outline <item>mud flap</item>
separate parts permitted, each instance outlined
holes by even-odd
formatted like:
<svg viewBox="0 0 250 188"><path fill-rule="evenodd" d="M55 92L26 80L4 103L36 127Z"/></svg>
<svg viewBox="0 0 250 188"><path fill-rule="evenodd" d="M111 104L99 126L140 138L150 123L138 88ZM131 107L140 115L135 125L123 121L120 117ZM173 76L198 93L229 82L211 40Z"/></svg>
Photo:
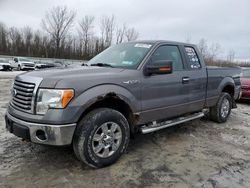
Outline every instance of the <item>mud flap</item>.
<svg viewBox="0 0 250 188"><path fill-rule="evenodd" d="M234 109L237 108L237 105L235 100L233 100L232 105L233 110Z"/></svg>

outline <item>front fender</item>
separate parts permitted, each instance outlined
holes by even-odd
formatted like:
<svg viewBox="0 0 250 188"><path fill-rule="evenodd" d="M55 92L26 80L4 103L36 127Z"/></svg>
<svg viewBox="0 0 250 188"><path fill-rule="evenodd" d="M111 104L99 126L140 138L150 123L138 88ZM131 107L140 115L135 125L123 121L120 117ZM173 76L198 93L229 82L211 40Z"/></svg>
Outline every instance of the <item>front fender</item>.
<svg viewBox="0 0 250 188"><path fill-rule="evenodd" d="M90 106L100 99L104 97L109 94L114 94L130 106L132 112L136 112L139 111L140 107L140 105L137 99L136 98L130 91L123 87L116 85L110 84L106 84L104 85L100 85L96 86L84 91L83 93L79 95L71 102L71 106L81 106L78 113L76 114L81 114Z"/></svg>

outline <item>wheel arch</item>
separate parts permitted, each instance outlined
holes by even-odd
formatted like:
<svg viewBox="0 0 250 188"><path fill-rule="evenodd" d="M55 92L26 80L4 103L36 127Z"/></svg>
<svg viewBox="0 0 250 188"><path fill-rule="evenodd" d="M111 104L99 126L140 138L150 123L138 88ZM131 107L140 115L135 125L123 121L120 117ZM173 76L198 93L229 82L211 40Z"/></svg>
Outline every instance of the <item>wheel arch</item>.
<svg viewBox="0 0 250 188"><path fill-rule="evenodd" d="M220 93L225 92L231 95L232 99L234 99L235 91L235 83L233 79L234 78L228 77L227 77L222 80L220 85L219 88Z"/></svg>
<svg viewBox="0 0 250 188"><path fill-rule="evenodd" d="M223 87L225 88L222 89L222 93L223 92L230 94L233 99L234 97L235 89L233 85L229 84Z"/></svg>
<svg viewBox="0 0 250 188"><path fill-rule="evenodd" d="M236 108L237 107L236 103L234 99L235 99L235 83L233 79L234 78L228 77L227 77L223 79L219 87L219 93L220 91L219 95L223 92L227 93L231 96L233 105L233 108Z"/></svg>
<svg viewBox="0 0 250 188"><path fill-rule="evenodd" d="M139 118L139 117L136 113L139 107L139 104L134 95L126 89L122 87L114 85L104 85L100 86L97 86L88 90L84 92L79 96L78 96L76 101L74 101L75 105L77 103L81 104L80 115L78 119L78 122L87 114L94 109L106 107L107 108L111 108L118 111L125 116L128 121L130 126L131 132L132 133L134 132L134 128Z"/></svg>

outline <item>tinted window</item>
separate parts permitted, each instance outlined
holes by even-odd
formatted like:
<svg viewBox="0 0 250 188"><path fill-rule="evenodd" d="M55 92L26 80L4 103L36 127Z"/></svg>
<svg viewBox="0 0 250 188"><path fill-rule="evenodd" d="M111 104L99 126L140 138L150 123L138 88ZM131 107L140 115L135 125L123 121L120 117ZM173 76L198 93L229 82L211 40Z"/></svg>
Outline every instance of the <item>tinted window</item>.
<svg viewBox="0 0 250 188"><path fill-rule="evenodd" d="M185 47L185 50L187 55L188 61L187 60L188 66L192 69L197 69L201 68L201 65L198 57L196 52L194 48L190 47Z"/></svg>
<svg viewBox="0 0 250 188"><path fill-rule="evenodd" d="M173 69L174 71L183 70L183 65L181 55L179 50L177 46L166 45L164 46L160 46L153 54L151 58L151 63L158 61L165 60L172 61L173 63Z"/></svg>

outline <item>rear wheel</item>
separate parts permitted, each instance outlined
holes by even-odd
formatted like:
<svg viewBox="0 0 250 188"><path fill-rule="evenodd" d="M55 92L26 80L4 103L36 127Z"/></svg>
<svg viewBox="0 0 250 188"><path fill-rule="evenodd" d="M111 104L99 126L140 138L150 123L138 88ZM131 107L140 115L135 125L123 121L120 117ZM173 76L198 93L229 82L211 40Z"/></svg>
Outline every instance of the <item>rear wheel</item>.
<svg viewBox="0 0 250 188"><path fill-rule="evenodd" d="M117 161L120 157L125 151L128 145L130 136L129 124L125 117L119 112L115 110L107 108L101 108L92 111L83 118L78 125L77 129L75 133L73 141L73 145L74 151L78 159L92 167L98 168L110 165Z"/></svg>
<svg viewBox="0 0 250 188"><path fill-rule="evenodd" d="M226 93L223 92L220 97L216 105L216 106L210 108L210 119L219 123L221 123L226 122L231 112L233 100L230 94Z"/></svg>
<svg viewBox="0 0 250 188"><path fill-rule="evenodd" d="M18 64L17 71L21 71L21 66L19 65Z"/></svg>

